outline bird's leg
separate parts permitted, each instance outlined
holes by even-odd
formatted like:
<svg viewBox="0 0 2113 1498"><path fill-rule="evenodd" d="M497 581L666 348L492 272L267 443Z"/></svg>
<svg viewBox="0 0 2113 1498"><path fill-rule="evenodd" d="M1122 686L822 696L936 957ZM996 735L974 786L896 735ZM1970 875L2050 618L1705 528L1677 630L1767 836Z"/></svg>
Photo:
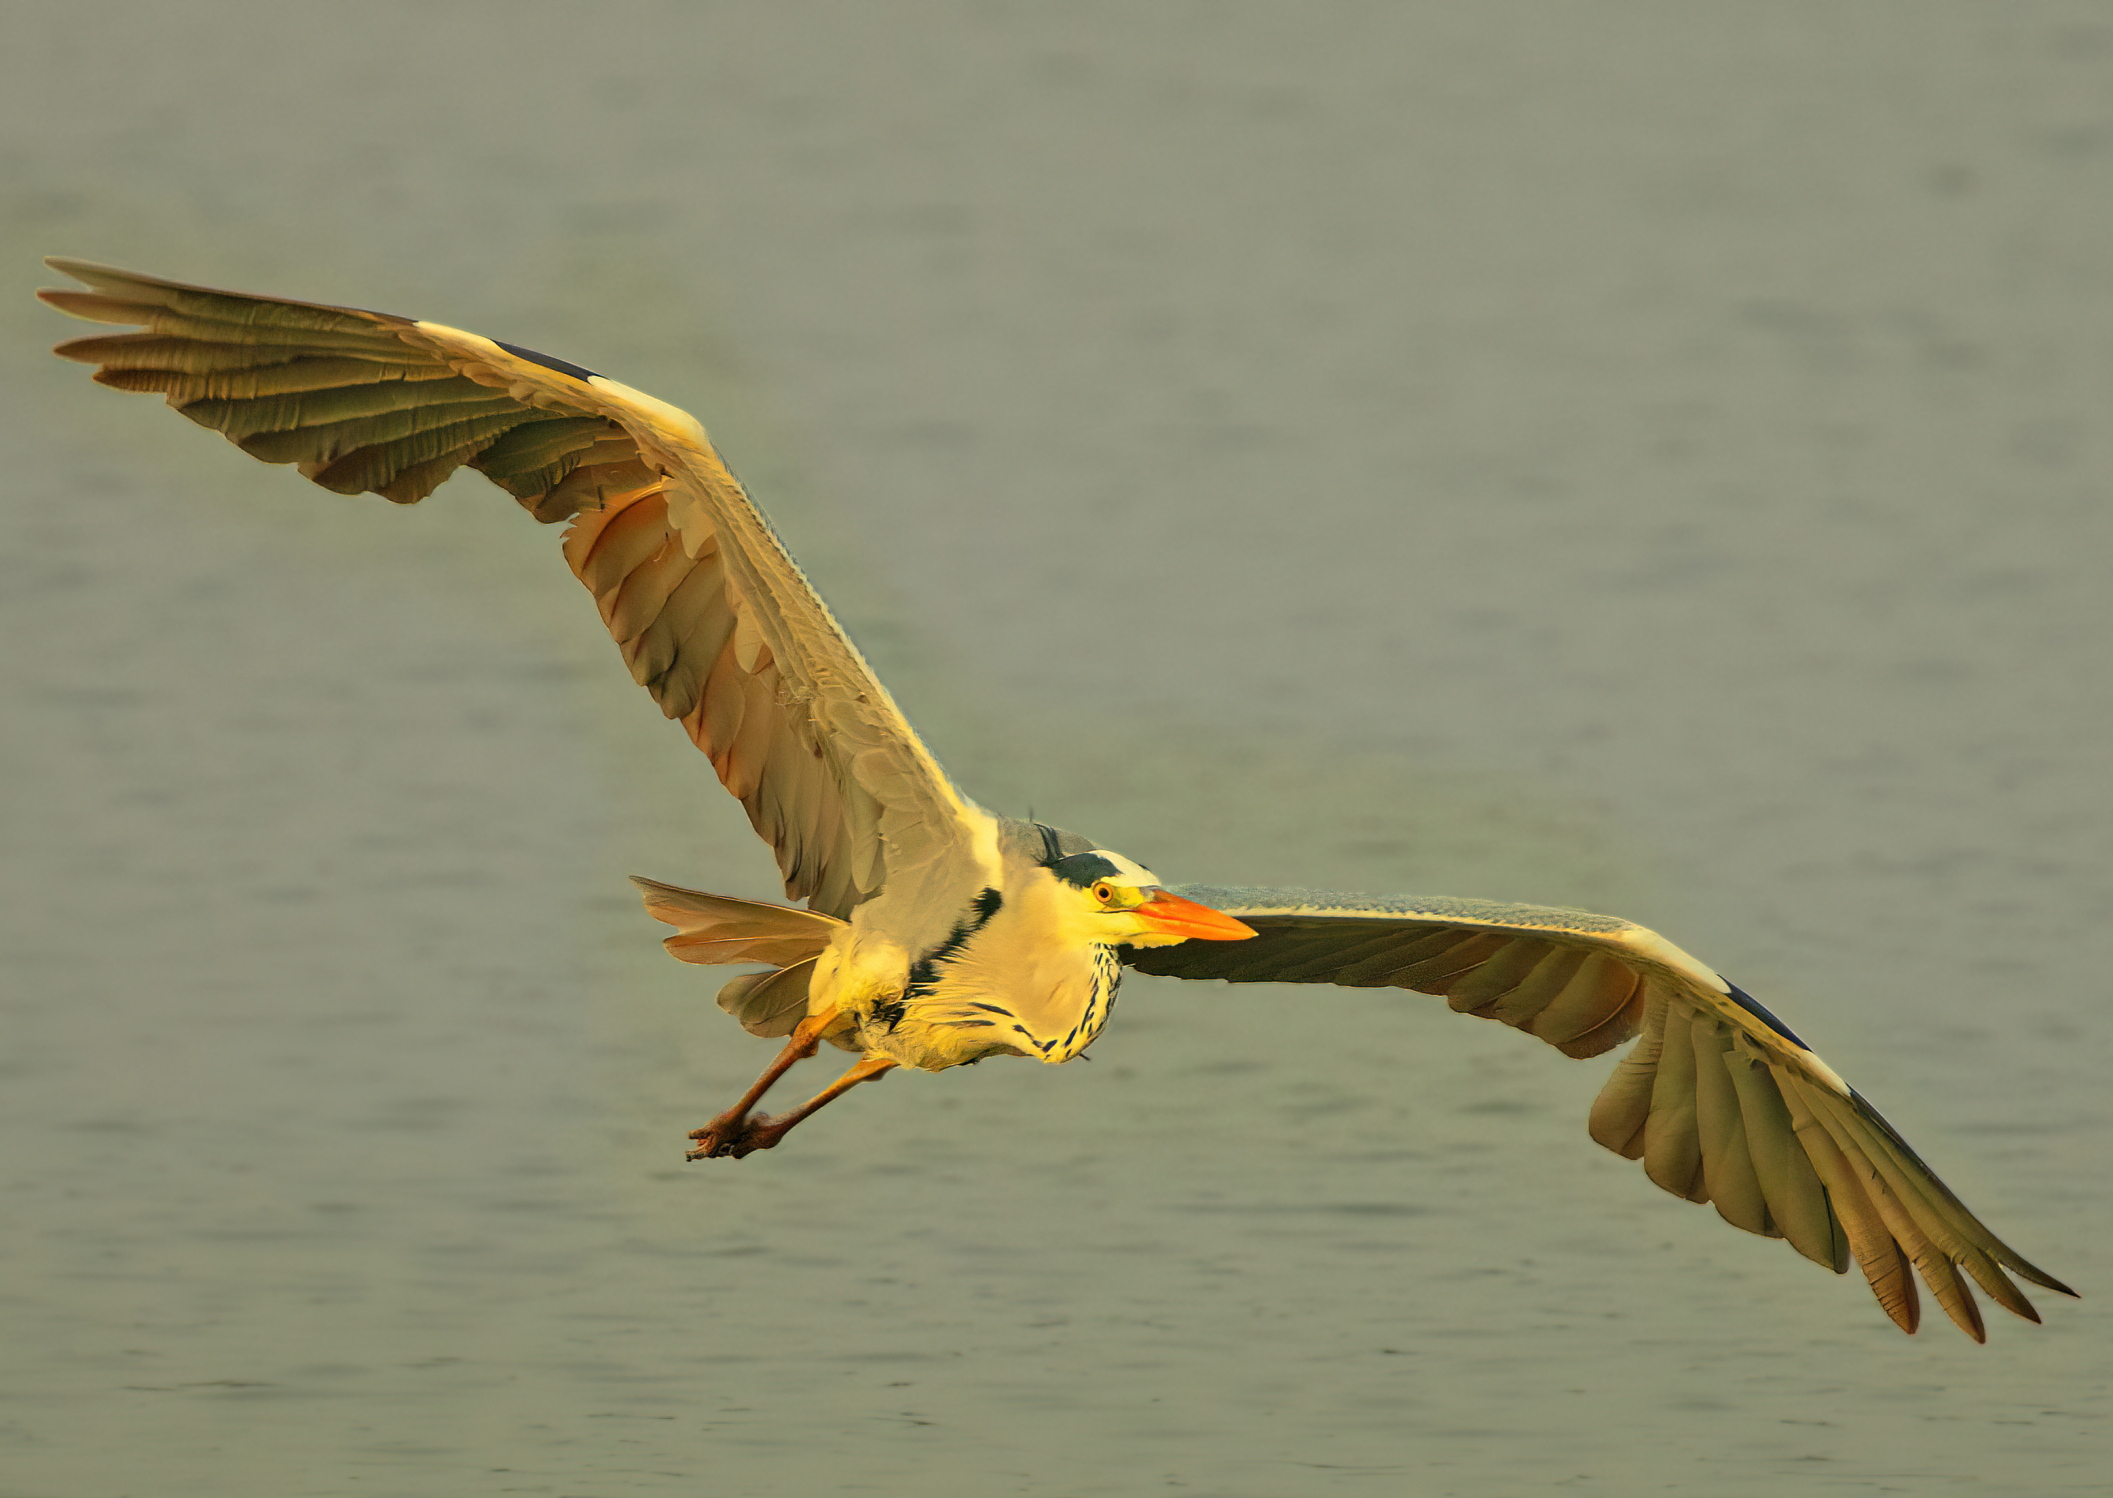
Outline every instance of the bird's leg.
<svg viewBox="0 0 2113 1498"><path fill-rule="evenodd" d="M733 1137L723 1137L710 1152L717 1157L741 1158L752 1151L774 1147L787 1132L806 1117L860 1083L876 1079L899 1065L893 1058L868 1056L851 1067L829 1086L795 1109L775 1116L756 1115L747 1119ZM693 1152L690 1158L697 1158L699 1152Z"/></svg>
<svg viewBox="0 0 2113 1498"><path fill-rule="evenodd" d="M796 1026L778 1056L735 1103L702 1128L691 1132L689 1137L696 1142L685 1157L690 1160L732 1154L736 1157L748 1151L731 1148L745 1130L749 1113L777 1080L797 1062L814 1056L823 1034L841 1013L835 1007L809 1016Z"/></svg>

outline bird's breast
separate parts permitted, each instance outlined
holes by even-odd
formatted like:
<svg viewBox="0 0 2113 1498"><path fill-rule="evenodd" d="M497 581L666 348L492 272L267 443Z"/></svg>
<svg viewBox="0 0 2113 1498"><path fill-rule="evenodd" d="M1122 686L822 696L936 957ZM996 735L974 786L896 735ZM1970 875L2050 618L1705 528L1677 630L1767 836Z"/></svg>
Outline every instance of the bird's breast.
<svg viewBox="0 0 2113 1498"><path fill-rule="evenodd" d="M874 1003L866 1012L861 1034L873 1050L920 1069L939 1070L1003 1054L1027 1056L1053 1064L1073 1059L1098 1035L1113 1007L1122 968L1113 947L1092 946L1055 960L1045 953L1039 961L1022 961L1018 953L972 947L916 975L899 997Z"/></svg>

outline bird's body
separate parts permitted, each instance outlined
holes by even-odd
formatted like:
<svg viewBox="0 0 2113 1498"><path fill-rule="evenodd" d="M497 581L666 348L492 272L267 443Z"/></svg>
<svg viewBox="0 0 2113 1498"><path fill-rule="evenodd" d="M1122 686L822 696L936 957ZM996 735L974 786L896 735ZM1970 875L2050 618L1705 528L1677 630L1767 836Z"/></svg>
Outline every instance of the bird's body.
<svg viewBox="0 0 2113 1498"><path fill-rule="evenodd" d="M417 503L460 467L476 467L543 523L568 522L562 554L591 594L634 677L705 754L777 857L791 907L637 881L673 955L690 962L763 964L724 986L718 1001L751 1032L788 1042L747 1094L693 1136L692 1159L761 1150L842 1091L901 1066L933 1072L999 1055L1061 1063L1080 1055L1107 1023L1123 966L1180 977L1412 989L1522 1030L1577 1058L1636 1039L1592 1110L1591 1133L1667 1189L1840 1272L1854 1259L1897 1324L1915 1329L1918 1273L1950 1316L1978 1340L1983 1328L1967 1279L2020 1316L2039 1318L2006 1273L2073 1294L2000 1241L1953 1195L1876 1111L1776 1017L1703 964L1642 926L1583 912L1470 900L1168 885L1129 858L1066 832L985 812L953 787L689 414L576 365L432 322L180 284L79 261L51 261L92 289L41 293L61 311L144 331L73 340L57 352L99 366L99 382L166 395L171 405L266 461L289 462L324 488ZM752 1111L769 1085L826 1039L861 1058L802 1108L768 1119Z"/></svg>
<svg viewBox="0 0 2113 1498"><path fill-rule="evenodd" d="M1125 890L1156 886L1153 876L1126 858L1040 824L971 814L987 823L989 860L946 907L953 914L942 935L931 926L907 942L883 899L859 906L848 920L808 931L802 949L814 952L773 972L734 980L722 1002L760 1034L783 1034L811 1013L837 1016L824 1037L867 1055L919 1070L938 1071L1004 1054L1058 1063L1075 1058L1097 1036L1112 1010L1122 971L1116 935L1136 945L1169 945L1187 939L1168 932L1130 932L1078 898L1081 887L1055 870L1084 871L1121 881ZM700 950L695 936L715 930L713 898L641 880L649 910L686 931L668 943L677 957ZM740 909L741 921L771 920L770 906ZM1209 914L1191 911L1185 919L1211 924ZM800 944L803 934L796 924L786 939ZM1224 936L1247 935L1228 921Z"/></svg>
<svg viewBox="0 0 2113 1498"><path fill-rule="evenodd" d="M860 974L857 985L835 1001L860 1017L859 1039L866 1051L886 1054L907 1067L936 1071L997 1055L1021 1055L1053 1063L1071 1060L1097 1036L1110 1013L1120 972L1116 946L1089 929L1090 914L1074 909L1069 886L1049 877L1028 844L1033 829L1009 821L999 824L999 861L991 882L960 910L944 942L924 953L909 953L882 934L848 943L841 972ZM827 953L817 966L816 983L827 993L833 975ZM882 944L878 962L853 955Z"/></svg>

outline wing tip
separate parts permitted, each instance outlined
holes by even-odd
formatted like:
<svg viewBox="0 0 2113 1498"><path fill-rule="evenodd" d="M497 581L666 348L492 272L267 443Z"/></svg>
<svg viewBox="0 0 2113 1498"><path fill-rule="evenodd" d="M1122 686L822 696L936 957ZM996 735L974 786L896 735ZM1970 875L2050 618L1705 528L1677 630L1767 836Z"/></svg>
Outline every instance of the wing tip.
<svg viewBox="0 0 2113 1498"><path fill-rule="evenodd" d="M147 327L151 321L151 314L141 308L136 316L130 315L133 309L104 292L93 289L65 288L41 288L34 293L39 301L65 315L79 320L116 326Z"/></svg>
<svg viewBox="0 0 2113 1498"><path fill-rule="evenodd" d="M48 268L88 284L92 284L91 273L120 275L125 273L114 267L76 257L50 255L42 257L41 263Z"/></svg>
<svg viewBox="0 0 2113 1498"><path fill-rule="evenodd" d="M2083 1298L2080 1292L2020 1259L2013 1258L2004 1262L2005 1266L2041 1288L2078 1300ZM2035 1315L2029 1319L2037 1321L2039 1317Z"/></svg>
<svg viewBox="0 0 2113 1498"><path fill-rule="evenodd" d="M53 255L42 257L42 264L49 269L70 277L88 287L106 292L129 285L143 285L175 290L192 289L183 284L101 262L70 256ZM41 289L37 294L41 300L46 296ZM68 288L69 294L80 294Z"/></svg>

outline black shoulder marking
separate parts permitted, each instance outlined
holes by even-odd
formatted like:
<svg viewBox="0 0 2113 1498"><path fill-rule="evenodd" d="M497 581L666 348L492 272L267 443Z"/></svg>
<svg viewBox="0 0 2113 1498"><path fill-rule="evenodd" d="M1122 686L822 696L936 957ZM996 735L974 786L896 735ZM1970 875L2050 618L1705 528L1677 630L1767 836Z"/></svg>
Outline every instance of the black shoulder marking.
<svg viewBox="0 0 2113 1498"><path fill-rule="evenodd" d="M595 376L596 372L575 364L494 338L493 343L510 353L536 364L584 381Z"/></svg>
<svg viewBox="0 0 2113 1498"><path fill-rule="evenodd" d="M1725 980L1731 997L1735 1003L1759 1020L1777 1035L1807 1050L1811 1049L1801 1038L1769 1011L1737 986Z"/></svg>
<svg viewBox="0 0 2113 1498"><path fill-rule="evenodd" d="M930 993L937 980L940 966L957 955L968 940L984 927L1003 904L1002 894L994 887L985 887L971 903L971 914L955 925L948 937L911 967L904 999L922 997Z"/></svg>

